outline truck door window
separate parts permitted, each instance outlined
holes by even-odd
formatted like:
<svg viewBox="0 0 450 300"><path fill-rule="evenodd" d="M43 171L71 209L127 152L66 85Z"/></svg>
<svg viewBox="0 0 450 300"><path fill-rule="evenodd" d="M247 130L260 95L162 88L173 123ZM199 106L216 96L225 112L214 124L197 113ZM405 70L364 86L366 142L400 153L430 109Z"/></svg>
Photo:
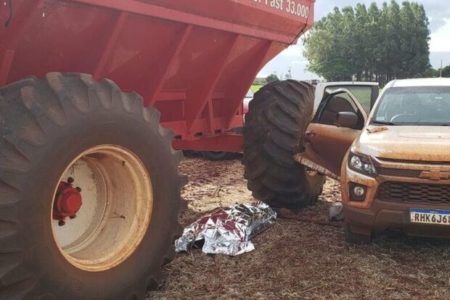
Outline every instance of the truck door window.
<svg viewBox="0 0 450 300"><path fill-rule="evenodd" d="M366 112L367 114L370 112L371 106L371 102L377 98L378 94L378 87L371 86L357 85L341 85L343 86L329 87L325 90L329 93L331 93L336 90L340 88L344 88L348 90L354 95Z"/></svg>
<svg viewBox="0 0 450 300"><path fill-rule="evenodd" d="M337 121L337 117L339 112L352 112L358 115L359 121L356 129L362 129L364 125L364 119L362 115L358 110L357 106L353 103L352 99L347 93L344 92L333 95L330 95L319 107L318 112L314 121L317 123L329 125L335 125Z"/></svg>

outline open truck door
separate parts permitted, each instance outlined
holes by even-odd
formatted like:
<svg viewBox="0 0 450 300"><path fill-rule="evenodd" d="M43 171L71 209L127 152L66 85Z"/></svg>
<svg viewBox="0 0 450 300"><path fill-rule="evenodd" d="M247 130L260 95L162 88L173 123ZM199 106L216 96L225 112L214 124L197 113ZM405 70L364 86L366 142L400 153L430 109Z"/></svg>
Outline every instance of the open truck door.
<svg viewBox="0 0 450 300"><path fill-rule="evenodd" d="M327 175L335 178L339 177L341 165L344 157L352 143L360 133L367 119L367 113L363 107L352 93L347 89L336 89L329 93L326 93L319 105L315 115L312 121L309 125L305 134L305 150L303 154L299 154L297 158L303 165L314 164L311 168L318 170Z"/></svg>

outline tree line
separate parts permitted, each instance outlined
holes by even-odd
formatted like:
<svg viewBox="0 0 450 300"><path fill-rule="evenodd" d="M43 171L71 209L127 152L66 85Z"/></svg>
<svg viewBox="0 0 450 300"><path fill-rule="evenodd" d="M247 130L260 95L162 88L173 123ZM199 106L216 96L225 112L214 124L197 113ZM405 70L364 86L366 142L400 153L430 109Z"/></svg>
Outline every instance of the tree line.
<svg viewBox="0 0 450 300"><path fill-rule="evenodd" d="M404 78L423 77L430 68L429 55L429 22L423 6L417 3L404 2L400 5L393 0L389 3L384 3L380 8L373 2L368 8L363 4L358 4L354 7L336 8L329 14L316 23L304 40L305 50L305 55L309 62L309 70L331 81L352 80L378 81L382 84L397 78Z"/></svg>
<svg viewBox="0 0 450 300"><path fill-rule="evenodd" d="M426 72L425 71L424 77L443 77L450 78L450 65L447 66L442 68L436 69L430 67Z"/></svg>

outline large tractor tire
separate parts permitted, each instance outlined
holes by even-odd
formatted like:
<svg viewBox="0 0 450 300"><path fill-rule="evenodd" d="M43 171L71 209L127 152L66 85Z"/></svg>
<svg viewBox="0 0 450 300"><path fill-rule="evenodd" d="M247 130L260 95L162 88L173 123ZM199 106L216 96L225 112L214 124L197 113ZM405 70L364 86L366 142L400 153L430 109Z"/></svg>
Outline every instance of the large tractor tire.
<svg viewBox="0 0 450 300"><path fill-rule="evenodd" d="M159 126L159 114L156 110L143 107L141 96L134 93L124 93L110 80L94 81L90 75L50 73L44 79L28 78L0 89L0 299L144 299L148 287L154 285L160 275L161 267L173 253L173 241L179 229L178 216L182 180L177 171L179 153L171 149L172 132Z"/></svg>
<svg viewBox="0 0 450 300"><path fill-rule="evenodd" d="M297 153L301 152L304 145L304 134L312 116L314 97L314 90L312 86L306 83L292 80L274 82L265 86L259 91L255 95L249 106L249 111L246 116L244 130L244 153L245 177L248 181L248 186L254 197L276 208L298 209L314 203L320 194L326 177L315 172L310 171L296 162L293 157Z"/></svg>

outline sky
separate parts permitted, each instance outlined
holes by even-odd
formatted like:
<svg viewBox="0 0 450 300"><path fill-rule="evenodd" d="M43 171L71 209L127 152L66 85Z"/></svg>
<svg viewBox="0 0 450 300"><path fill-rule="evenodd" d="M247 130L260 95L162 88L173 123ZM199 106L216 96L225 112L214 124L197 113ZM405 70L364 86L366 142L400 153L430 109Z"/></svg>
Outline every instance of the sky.
<svg viewBox="0 0 450 300"><path fill-rule="evenodd" d="M442 62L443 66L450 65L450 4L448 0L417 0L417 2L423 5L425 9L430 22L430 59L431 65L435 68L439 68ZM265 77L273 73L281 77L290 70L293 78L301 80L319 78L316 74L311 73L307 71L307 61L303 55L303 47L300 42L296 45L292 45L281 53L264 67L258 75L258 77ZM354 6L358 3L365 3L368 7L372 2L376 2L380 6L385 1L375 0L360 0L356 1L344 0L316 0L315 7L315 20L319 20L333 10L334 7L342 8L346 6ZM403 1L398 0L399 3Z"/></svg>

